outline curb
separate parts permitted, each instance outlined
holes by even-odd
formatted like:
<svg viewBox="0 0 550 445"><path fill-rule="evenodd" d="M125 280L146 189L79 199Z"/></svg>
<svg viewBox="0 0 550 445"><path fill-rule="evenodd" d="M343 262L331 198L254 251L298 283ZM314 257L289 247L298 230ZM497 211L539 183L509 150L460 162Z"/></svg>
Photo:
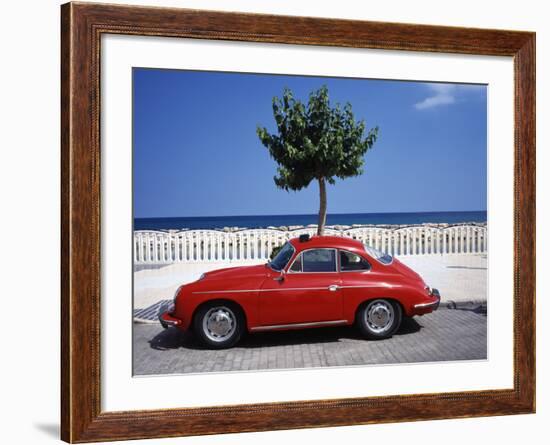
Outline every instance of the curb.
<svg viewBox="0 0 550 445"><path fill-rule="evenodd" d="M448 300L440 303L440 308L444 307L448 309L471 309L479 306L483 307L487 307L487 300L474 300L460 301Z"/></svg>

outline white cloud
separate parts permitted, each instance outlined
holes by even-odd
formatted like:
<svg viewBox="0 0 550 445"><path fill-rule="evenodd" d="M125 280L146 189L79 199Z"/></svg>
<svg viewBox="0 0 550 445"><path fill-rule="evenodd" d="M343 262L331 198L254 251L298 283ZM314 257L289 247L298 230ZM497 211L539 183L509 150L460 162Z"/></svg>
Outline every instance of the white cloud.
<svg viewBox="0 0 550 445"><path fill-rule="evenodd" d="M426 98L414 105L417 110L423 110L433 108L438 106L455 104L462 101L469 100L476 97L481 98L485 93L486 89L486 85L476 84L454 84L434 83L426 85L430 93Z"/></svg>
<svg viewBox="0 0 550 445"><path fill-rule="evenodd" d="M419 102L414 105L417 110L422 110L444 105L454 104L456 100L455 94L457 89L456 85L448 84L432 84L428 86L432 92L432 95Z"/></svg>

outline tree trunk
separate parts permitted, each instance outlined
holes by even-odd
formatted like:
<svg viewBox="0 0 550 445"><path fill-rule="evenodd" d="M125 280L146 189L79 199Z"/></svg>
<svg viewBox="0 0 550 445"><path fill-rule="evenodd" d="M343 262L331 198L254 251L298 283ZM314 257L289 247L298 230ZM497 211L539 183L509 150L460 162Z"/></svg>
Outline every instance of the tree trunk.
<svg viewBox="0 0 550 445"><path fill-rule="evenodd" d="M319 211L318 224L317 235L322 236L324 232L324 228L326 220L327 203L326 188L325 178L318 178L319 185L319 189L320 201Z"/></svg>

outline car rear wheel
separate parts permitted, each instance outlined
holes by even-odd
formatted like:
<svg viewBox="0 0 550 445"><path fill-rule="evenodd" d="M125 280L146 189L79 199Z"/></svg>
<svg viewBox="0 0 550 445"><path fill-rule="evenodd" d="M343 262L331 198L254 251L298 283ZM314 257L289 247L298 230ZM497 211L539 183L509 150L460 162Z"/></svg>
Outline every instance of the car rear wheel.
<svg viewBox="0 0 550 445"><path fill-rule="evenodd" d="M205 305L199 308L194 319L194 330L201 343L213 349L220 349L232 347L238 342L244 329L244 317L239 307L230 303L223 302L221 303L213 303Z"/></svg>
<svg viewBox="0 0 550 445"><path fill-rule="evenodd" d="M363 335L371 339L382 339L391 337L400 326L402 319L402 310L400 305L396 302L384 299L378 299L369 301L358 310L357 319L358 326Z"/></svg>

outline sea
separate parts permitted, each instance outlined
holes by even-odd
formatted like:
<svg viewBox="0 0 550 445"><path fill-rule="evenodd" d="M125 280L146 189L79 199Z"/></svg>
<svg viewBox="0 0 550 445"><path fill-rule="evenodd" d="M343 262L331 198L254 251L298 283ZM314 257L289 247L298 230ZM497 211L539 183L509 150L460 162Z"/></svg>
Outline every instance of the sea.
<svg viewBox="0 0 550 445"><path fill-rule="evenodd" d="M166 230L199 229L250 228L260 228L288 226L305 226L317 223L318 214L300 214L296 215L257 215L233 216L174 217L134 218L134 230ZM326 225L412 225L428 223L445 223L452 224L470 222L487 223L487 211L445 211L443 212L417 212L395 213L364 213L328 214Z"/></svg>

